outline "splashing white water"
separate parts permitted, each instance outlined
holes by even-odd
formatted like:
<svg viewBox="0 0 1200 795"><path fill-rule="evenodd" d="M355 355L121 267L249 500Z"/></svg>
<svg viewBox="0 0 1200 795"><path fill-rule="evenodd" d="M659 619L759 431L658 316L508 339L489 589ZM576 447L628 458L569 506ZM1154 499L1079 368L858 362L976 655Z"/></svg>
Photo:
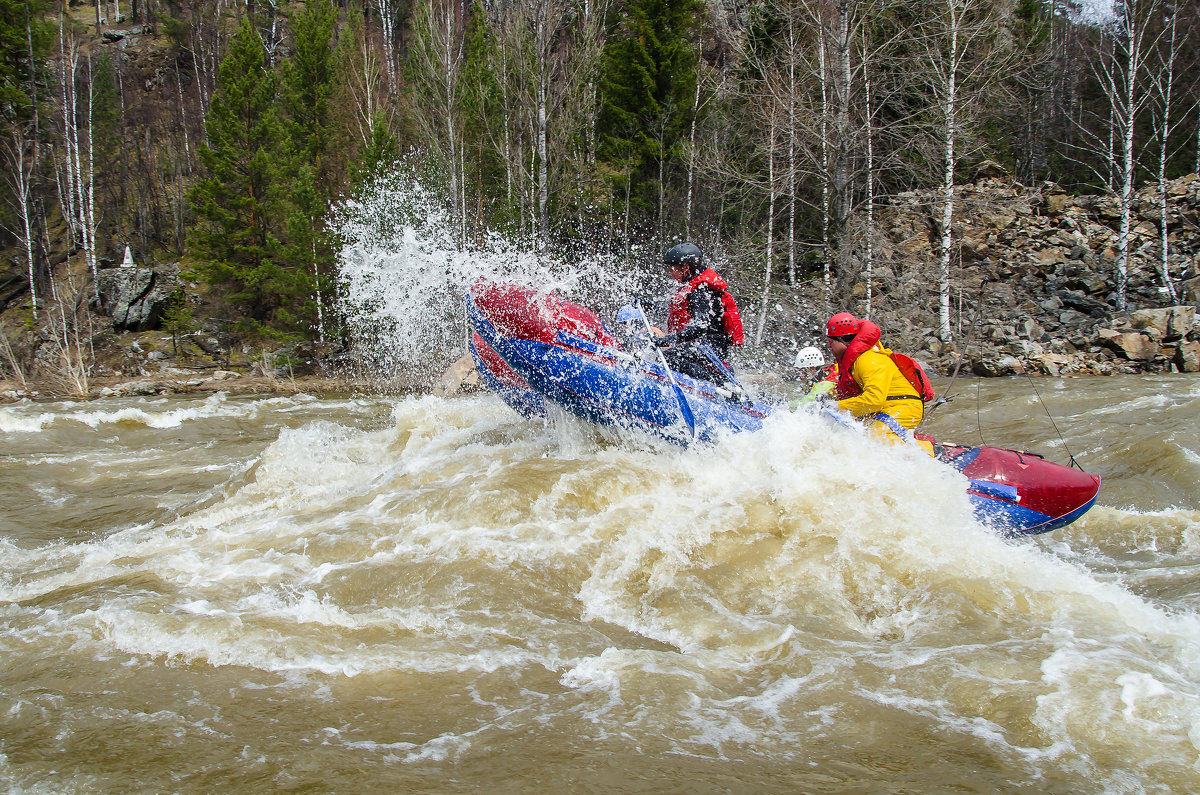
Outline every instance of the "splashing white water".
<svg viewBox="0 0 1200 795"><path fill-rule="evenodd" d="M1068 0L1062 7L1062 11L1071 21L1085 26L1104 27L1115 24L1120 16L1116 3L1112 0Z"/></svg>
<svg viewBox="0 0 1200 795"><path fill-rule="evenodd" d="M334 225L343 244L338 266L344 312L358 351L372 366L386 373L421 371L431 377L464 352L470 335L463 305L464 290L478 276L556 291L606 314L637 292L645 276L600 252L569 262L559 257L534 251L533 245L493 235L469 245L459 244L454 224L442 198L422 181L413 167L405 165L365 189L361 195L337 207Z"/></svg>

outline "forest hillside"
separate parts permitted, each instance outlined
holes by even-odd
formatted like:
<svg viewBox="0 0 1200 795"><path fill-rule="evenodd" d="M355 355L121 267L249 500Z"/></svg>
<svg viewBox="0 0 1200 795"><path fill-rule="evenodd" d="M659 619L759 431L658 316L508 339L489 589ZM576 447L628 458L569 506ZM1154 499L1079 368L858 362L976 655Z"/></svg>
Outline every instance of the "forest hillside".
<svg viewBox="0 0 1200 795"><path fill-rule="evenodd" d="M1060 2L985 0L762 1L570 0L402 3L395 0L49 2L0 0L0 372L17 392L93 395L101 383L172 371L185 380L292 377L307 372L425 383L456 358L449 348L418 375L370 368L346 310L340 209L398 170L409 170L438 201L442 246L459 251L517 250L561 262L600 258L612 279L645 290L662 251L679 240L695 241L734 286L750 333L741 358L747 366L784 364L829 312L842 308L879 320L891 344L911 349L945 373L963 364L979 374L1195 370L1200 134L1200 8L1171 0Z"/></svg>

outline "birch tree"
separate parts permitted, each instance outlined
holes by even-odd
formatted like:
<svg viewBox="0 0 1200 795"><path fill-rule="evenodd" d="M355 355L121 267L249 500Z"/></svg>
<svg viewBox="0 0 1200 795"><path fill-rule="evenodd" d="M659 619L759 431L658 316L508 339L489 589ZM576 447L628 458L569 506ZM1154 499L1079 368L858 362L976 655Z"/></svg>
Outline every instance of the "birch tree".
<svg viewBox="0 0 1200 795"><path fill-rule="evenodd" d="M986 100L997 96L996 87L1003 87L1003 79L1014 64L1013 51L1005 48L997 35L1000 22L994 15L994 8L985 0L941 0L940 5L930 9L930 20L922 32L921 42L930 96L938 118L935 131L941 161L939 211L940 245L936 272L939 336L943 343L952 342L951 305L951 267L955 251L953 226L956 208L955 189L956 170L961 157L981 149L982 143L974 134L974 125L982 115L982 107Z"/></svg>
<svg viewBox="0 0 1200 795"><path fill-rule="evenodd" d="M1158 34L1150 24L1158 7L1158 0L1130 0L1115 9L1116 17L1101 24L1097 45L1090 54L1090 69L1107 104L1103 111L1088 107L1074 120L1081 140L1072 147L1073 158L1093 172L1100 182L1117 201L1119 219L1116 240L1114 307L1123 311L1126 307L1134 189L1137 176L1136 138L1139 119L1152 100L1152 93L1146 89L1145 79L1157 44Z"/></svg>
<svg viewBox="0 0 1200 795"><path fill-rule="evenodd" d="M78 44L72 35L63 42L63 132L67 162L69 205L74 211L74 223L87 267L93 277L93 285L98 299L98 261L96 247L95 177L96 169L92 120L94 89L91 57L81 57Z"/></svg>
<svg viewBox="0 0 1200 795"><path fill-rule="evenodd" d="M769 305L769 296L771 277L773 267L774 219L776 207L777 187L775 169L775 147L777 136L777 110L774 102L770 104L767 144L768 193L767 228L765 246L763 287L755 336L755 346L761 346Z"/></svg>
<svg viewBox="0 0 1200 795"><path fill-rule="evenodd" d="M32 191L34 171L34 160L31 147L21 125L14 125L3 149L4 176L20 222L19 229L9 230L20 242L27 272L33 317L37 322L39 313L39 295L34 253L35 248L32 199Z"/></svg>
<svg viewBox="0 0 1200 795"><path fill-rule="evenodd" d="M1157 54L1157 65L1153 72L1151 84L1155 136L1158 150L1158 160L1156 169L1159 222L1159 268L1162 288L1174 305L1178 300L1178 294L1170 273L1169 219L1167 189L1167 168L1173 128L1171 115L1177 62L1181 43L1177 25L1178 13L1174 8L1167 8L1166 34Z"/></svg>
<svg viewBox="0 0 1200 795"><path fill-rule="evenodd" d="M1112 132L1119 141L1119 160L1114 159L1117 167L1120 219L1117 237L1116 288L1115 306L1119 310L1126 309L1133 193L1136 179L1135 144L1137 117L1151 97L1140 86L1142 76L1153 48L1146 16L1158 4L1153 0L1128 0L1112 36L1112 59L1098 62L1111 103Z"/></svg>
<svg viewBox="0 0 1200 795"><path fill-rule="evenodd" d="M344 143L355 148L371 146L377 126L386 118L386 67L377 56L360 15L351 13L339 32L334 58L333 88L329 97L333 114L343 119L344 131L349 132L349 139Z"/></svg>
<svg viewBox="0 0 1200 795"><path fill-rule="evenodd" d="M958 78L961 67L960 37L962 21L962 10L959 0L947 0L946 7L948 23L947 29L946 56L942 63L942 80L939 86L944 116L944 170L941 227L941 243L938 273L939 323L939 336L944 343L950 342L952 337L950 313L950 271L953 241L954 183L956 160L955 148L958 140Z"/></svg>
<svg viewBox="0 0 1200 795"><path fill-rule="evenodd" d="M463 59L463 28L458 14L459 4L451 0L436 0L420 7L414 20L413 40L409 52L409 70L419 112L417 120L439 161L445 169L456 231L460 244L465 238L465 203L462 184L461 137L461 117L458 99L458 85Z"/></svg>
<svg viewBox="0 0 1200 795"><path fill-rule="evenodd" d="M384 67L388 86L393 92L397 91L399 86L398 79L396 51L397 35L397 19L399 3L395 0L376 0L376 6L381 23Z"/></svg>

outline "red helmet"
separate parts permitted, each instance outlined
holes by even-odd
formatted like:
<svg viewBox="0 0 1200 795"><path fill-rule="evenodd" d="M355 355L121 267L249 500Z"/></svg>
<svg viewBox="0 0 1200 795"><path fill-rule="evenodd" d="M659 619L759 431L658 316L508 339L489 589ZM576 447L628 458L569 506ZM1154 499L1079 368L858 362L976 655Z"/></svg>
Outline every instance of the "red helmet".
<svg viewBox="0 0 1200 795"><path fill-rule="evenodd" d="M860 329L860 321L851 314L847 312L840 312L833 315L826 324L826 337L839 337L851 334L857 334Z"/></svg>

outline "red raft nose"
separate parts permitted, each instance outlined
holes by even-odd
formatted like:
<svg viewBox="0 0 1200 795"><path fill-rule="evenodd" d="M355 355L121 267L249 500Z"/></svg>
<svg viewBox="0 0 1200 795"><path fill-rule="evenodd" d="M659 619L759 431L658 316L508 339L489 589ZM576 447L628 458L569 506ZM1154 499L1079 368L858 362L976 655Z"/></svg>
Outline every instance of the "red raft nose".
<svg viewBox="0 0 1200 795"><path fill-rule="evenodd" d="M973 479L1008 485L1015 488L1017 498L1014 502L1024 508L1038 512L1056 520L1086 508L1095 500L1102 482L1099 476L1051 462L1033 454L1000 448L983 447L965 452L963 456L970 456L977 451L972 460L959 467L963 474Z"/></svg>
<svg viewBox="0 0 1200 795"><path fill-rule="evenodd" d="M614 346L617 342L597 315L585 307L563 300L553 293L513 284L492 282L482 277L470 284L469 292L476 306L502 336L555 344L560 330L605 346Z"/></svg>

